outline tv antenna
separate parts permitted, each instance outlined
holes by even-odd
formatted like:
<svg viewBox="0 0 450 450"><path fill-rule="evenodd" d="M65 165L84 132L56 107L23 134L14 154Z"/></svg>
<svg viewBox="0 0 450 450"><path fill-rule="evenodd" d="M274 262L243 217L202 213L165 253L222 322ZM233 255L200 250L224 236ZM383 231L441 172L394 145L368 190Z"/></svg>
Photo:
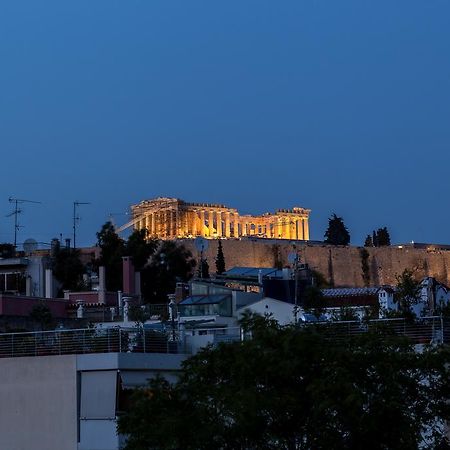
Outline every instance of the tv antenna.
<svg viewBox="0 0 450 450"><path fill-rule="evenodd" d="M9 217L14 216L14 248L18 247L17 246L17 234L19 230L21 227L18 221L18 217L23 211L23 209L19 208L19 205L25 203L30 203L39 204L42 202L23 199L13 198L14 197L9 197L8 202L14 204L14 210L9 214L5 217Z"/></svg>
<svg viewBox="0 0 450 450"><path fill-rule="evenodd" d="M77 214L77 210L78 206L83 205L88 205L92 203L88 202L84 202L74 201L73 204L73 248L75 251L76 247L76 230L77 224L80 219L80 218Z"/></svg>

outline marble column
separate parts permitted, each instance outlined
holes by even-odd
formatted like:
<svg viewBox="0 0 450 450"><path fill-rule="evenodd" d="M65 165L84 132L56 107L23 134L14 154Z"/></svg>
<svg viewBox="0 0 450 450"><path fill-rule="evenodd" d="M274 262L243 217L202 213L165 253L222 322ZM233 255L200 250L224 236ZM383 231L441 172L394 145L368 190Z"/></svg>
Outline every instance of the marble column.
<svg viewBox="0 0 450 450"><path fill-rule="evenodd" d="M206 214L205 210L201 210L200 213L200 234L201 236L205 236L206 234L204 230L205 230L205 214Z"/></svg>
<svg viewBox="0 0 450 450"><path fill-rule="evenodd" d="M214 212L213 210L209 210L208 213L208 223L209 233L209 237L213 237L214 233Z"/></svg>
<svg viewBox="0 0 450 450"><path fill-rule="evenodd" d="M226 212L225 215L225 237L228 238L231 236L230 221L230 212Z"/></svg>

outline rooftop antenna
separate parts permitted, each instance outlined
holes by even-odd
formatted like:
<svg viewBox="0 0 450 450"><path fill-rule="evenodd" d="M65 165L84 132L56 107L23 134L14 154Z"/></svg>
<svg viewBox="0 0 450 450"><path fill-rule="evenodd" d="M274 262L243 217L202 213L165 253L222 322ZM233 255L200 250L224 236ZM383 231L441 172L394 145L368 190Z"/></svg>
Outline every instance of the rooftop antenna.
<svg viewBox="0 0 450 450"><path fill-rule="evenodd" d="M23 211L20 207L19 209L19 204L26 203L30 203L39 204L42 202L36 201L28 200L9 197L8 201L10 202L8 203L13 203L15 206L13 211L5 217L9 217L14 216L14 247L16 250L17 244L17 234L19 230L21 227L18 222L18 217Z"/></svg>
<svg viewBox="0 0 450 450"><path fill-rule="evenodd" d="M75 251L76 247L76 230L77 224L80 219L80 218L77 214L77 207L80 205L88 205L92 203L88 202L84 202L74 201L73 204L73 248Z"/></svg>

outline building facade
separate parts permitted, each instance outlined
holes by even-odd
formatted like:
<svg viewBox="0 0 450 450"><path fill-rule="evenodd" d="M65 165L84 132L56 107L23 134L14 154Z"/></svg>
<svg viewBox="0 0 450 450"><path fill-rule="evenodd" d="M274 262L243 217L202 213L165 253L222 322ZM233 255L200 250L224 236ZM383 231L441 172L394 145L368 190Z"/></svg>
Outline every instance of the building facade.
<svg viewBox="0 0 450 450"><path fill-rule="evenodd" d="M235 209L219 204L195 203L188 203L176 198L160 198L142 201L138 204L131 207L132 213L132 220L117 231L121 231L131 226L138 230L147 229L150 237L161 239L194 238L199 236L207 238L237 238L249 236L264 238L299 240L309 240L309 218L310 210L299 207L278 210L274 213L266 213L260 216L242 215Z"/></svg>

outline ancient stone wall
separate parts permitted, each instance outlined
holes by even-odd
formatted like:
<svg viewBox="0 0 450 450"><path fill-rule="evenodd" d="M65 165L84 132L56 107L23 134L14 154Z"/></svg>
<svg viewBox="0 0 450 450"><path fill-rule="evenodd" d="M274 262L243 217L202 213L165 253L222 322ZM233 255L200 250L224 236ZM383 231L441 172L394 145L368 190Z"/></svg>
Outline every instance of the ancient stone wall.
<svg viewBox="0 0 450 450"><path fill-rule="evenodd" d="M306 243L296 245L302 261L322 274L332 284L337 287L352 286L378 286L382 284L396 284L396 275L402 273L404 269L410 269L415 271L417 278L432 276L445 284L450 285L450 251L442 250L430 250L407 247L401 248L395 247L377 248L347 247L320 245L310 245ZM269 267L283 267L288 266L288 254L293 251L293 247L287 242L272 240L244 239L242 240L222 240L222 244L227 268L238 266ZM210 272L215 271L215 258L217 254L218 240L210 240L208 250L204 253L210 266ZM199 257L192 240L181 240L196 257Z"/></svg>

